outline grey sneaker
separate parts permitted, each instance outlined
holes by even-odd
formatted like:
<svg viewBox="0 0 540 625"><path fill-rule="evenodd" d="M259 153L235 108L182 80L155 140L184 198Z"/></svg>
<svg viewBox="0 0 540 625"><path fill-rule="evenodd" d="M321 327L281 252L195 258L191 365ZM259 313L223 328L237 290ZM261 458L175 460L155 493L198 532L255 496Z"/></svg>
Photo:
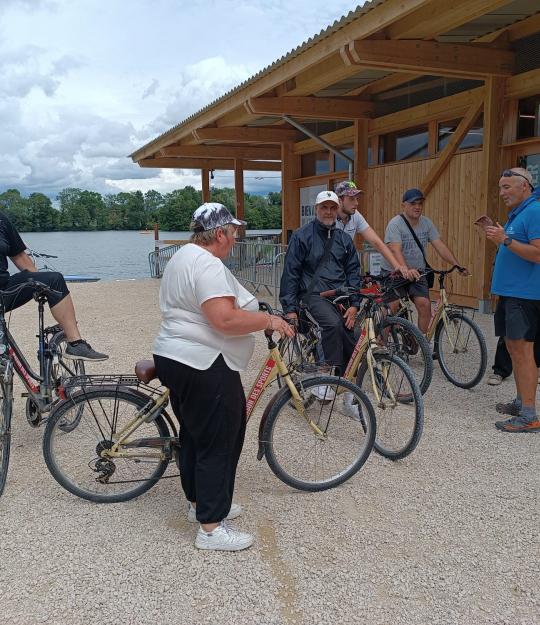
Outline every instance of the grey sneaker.
<svg viewBox="0 0 540 625"><path fill-rule="evenodd" d="M501 414L504 414L512 416L518 416L521 410L521 406L515 399L510 402L506 403L497 403L495 407L496 411Z"/></svg>
<svg viewBox="0 0 540 625"><path fill-rule="evenodd" d="M490 385L500 385L504 379L500 374L493 373L488 377L487 384Z"/></svg>
<svg viewBox="0 0 540 625"><path fill-rule="evenodd" d="M109 359L108 355L95 351L86 341L82 340L75 345L68 343L64 355L65 359L91 361L103 361Z"/></svg>
<svg viewBox="0 0 540 625"><path fill-rule="evenodd" d="M249 548L253 543L254 537L247 533L241 532L229 526L223 520L220 525L211 532L206 532L200 527L195 541L195 545L198 549L207 550L230 551L238 551Z"/></svg>
<svg viewBox="0 0 540 625"><path fill-rule="evenodd" d="M501 431L517 433L532 432L540 432L540 421L537 416L530 418L521 415L502 421L497 421L494 426Z"/></svg>
<svg viewBox="0 0 540 625"><path fill-rule="evenodd" d="M243 510L241 505L232 502L230 510L225 520L232 520L238 517L242 514ZM196 508L189 501L188 507L187 521L194 523L197 522L196 515Z"/></svg>

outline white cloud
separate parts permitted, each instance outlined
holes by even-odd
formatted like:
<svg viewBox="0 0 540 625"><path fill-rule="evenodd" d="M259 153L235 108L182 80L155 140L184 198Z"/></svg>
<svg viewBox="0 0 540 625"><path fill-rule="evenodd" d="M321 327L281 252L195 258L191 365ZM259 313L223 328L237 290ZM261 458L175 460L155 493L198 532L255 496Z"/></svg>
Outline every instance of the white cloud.
<svg viewBox="0 0 540 625"><path fill-rule="evenodd" d="M190 4L173 0L131 0L128 6L123 0L86 0L82 3L67 0L0 0L0 191L14 186L27 194L38 190L53 197L65 186L76 186L101 192L155 188L164 191L190 184L200 189L200 172L187 170L142 170L126 157L143 144L216 99L317 32L351 8L347 0L336 0L330 5L324 0L298 0L294 3L276 0L193 0ZM263 178L256 172L246 174L246 190L259 192L279 188L279 177ZM214 184L233 186L232 175L218 172Z"/></svg>

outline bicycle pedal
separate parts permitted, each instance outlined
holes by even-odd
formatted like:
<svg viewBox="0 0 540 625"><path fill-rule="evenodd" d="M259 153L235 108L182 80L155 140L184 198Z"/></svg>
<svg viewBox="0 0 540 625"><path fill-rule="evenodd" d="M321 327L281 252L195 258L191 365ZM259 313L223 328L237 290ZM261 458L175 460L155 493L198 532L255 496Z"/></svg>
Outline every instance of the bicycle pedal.
<svg viewBox="0 0 540 625"><path fill-rule="evenodd" d="M27 392L23 392L22 394L21 392L21 397L26 398L27 398L31 395Z"/></svg>

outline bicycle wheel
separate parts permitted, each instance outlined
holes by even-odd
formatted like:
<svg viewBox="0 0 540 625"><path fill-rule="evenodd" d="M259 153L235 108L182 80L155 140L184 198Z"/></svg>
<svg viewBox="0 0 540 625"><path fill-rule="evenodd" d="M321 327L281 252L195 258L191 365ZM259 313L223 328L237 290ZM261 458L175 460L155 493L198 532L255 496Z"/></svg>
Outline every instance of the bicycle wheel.
<svg viewBox="0 0 540 625"><path fill-rule="evenodd" d="M1 411L2 413L0 419L0 497L4 490L6 482L9 464L10 453L11 433L12 400L6 399L3 384L2 385Z"/></svg>
<svg viewBox="0 0 540 625"><path fill-rule="evenodd" d="M333 376L320 376L297 381L297 387L303 400L306 417L316 424L322 433L317 433L294 407L290 390L286 387L279 392L281 396L276 400L263 427L262 436L267 461L271 469L278 478L293 488L306 491L321 491L337 486L351 477L362 467L372 450L376 428L373 408L364 393L352 382Z"/></svg>
<svg viewBox="0 0 540 625"><path fill-rule="evenodd" d="M380 333L389 352L398 356L409 366L420 388L422 395L426 392L430 385L433 373L433 361L432 352L429 342L415 324L405 318L390 316L383 320Z"/></svg>
<svg viewBox="0 0 540 625"><path fill-rule="evenodd" d="M372 377L365 358L363 359L357 375L357 384L364 391L374 407L377 424L377 434L373 448L381 455L392 460L398 460L407 456L417 447L423 430L424 414L423 401L420 389L409 367L398 357L390 353L386 354L374 353L375 360Z"/></svg>
<svg viewBox="0 0 540 625"><path fill-rule="evenodd" d="M438 359L442 372L449 381L456 386L467 389L474 387L483 379L487 365L487 350L484 336L476 323L464 314L459 312L448 314L448 324L445 324L443 317L437 324L434 341L434 352L438 355Z"/></svg>
<svg viewBox="0 0 540 625"><path fill-rule="evenodd" d="M85 499L100 503L123 502L136 497L148 490L156 483L166 470L169 460L163 456L161 447L139 446L140 452L137 457L133 448L120 448L133 455L121 458L101 458L98 452L109 447L126 425L148 401L147 397L126 389L108 388L103 387L80 392L57 406L48 422L44 433L43 446L44 458L49 470L58 483L71 493ZM130 436L130 440L153 439L169 436L169 430L160 414L154 421L144 423ZM73 413L79 414L77 426L67 431L62 425L65 419L70 423L74 420Z"/></svg>

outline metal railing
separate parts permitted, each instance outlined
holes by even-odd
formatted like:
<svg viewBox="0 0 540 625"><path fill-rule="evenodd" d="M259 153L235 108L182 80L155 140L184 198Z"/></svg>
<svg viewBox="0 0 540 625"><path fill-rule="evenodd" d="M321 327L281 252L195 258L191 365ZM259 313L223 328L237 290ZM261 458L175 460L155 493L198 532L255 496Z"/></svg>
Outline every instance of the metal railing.
<svg viewBox="0 0 540 625"><path fill-rule="evenodd" d="M233 274L243 285L254 293L273 300L273 306L279 308L279 288L287 246L271 242L267 239L258 238L237 241L230 254L224 261L225 264ZM162 276L167 263L175 252L180 249L182 245L174 244L150 253L148 257L151 277L158 278ZM363 273L369 270L369 255L376 252L371 248L366 248L358 252Z"/></svg>

